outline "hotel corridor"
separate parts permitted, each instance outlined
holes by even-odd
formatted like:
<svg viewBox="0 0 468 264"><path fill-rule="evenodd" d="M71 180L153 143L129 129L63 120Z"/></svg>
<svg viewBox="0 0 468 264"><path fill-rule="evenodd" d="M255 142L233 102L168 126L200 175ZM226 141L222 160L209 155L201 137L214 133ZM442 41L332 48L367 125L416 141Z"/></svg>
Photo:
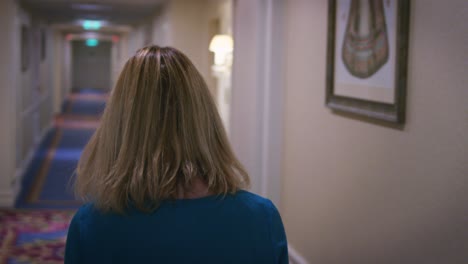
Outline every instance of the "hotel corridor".
<svg viewBox="0 0 468 264"><path fill-rule="evenodd" d="M22 178L21 190L15 205L15 209L0 209L0 263L63 263L63 258L66 234L70 220L76 209L81 203L74 199L72 187L72 177L82 150L96 128L108 97L107 93L90 89L84 89L70 94L63 104L62 112L55 116L53 127L40 144L30 164Z"/></svg>
<svg viewBox="0 0 468 264"><path fill-rule="evenodd" d="M468 264L468 73L467 0L96 0L0 0L0 264L60 264L64 262L65 242L72 217L83 202L75 198L73 186L76 167L85 146L98 126L104 109L127 61L145 46L173 47L187 55L204 79L219 114L233 152L250 176L251 185L248 191L271 200L281 216L287 238L287 251L291 264ZM142 169L135 173L101 173L113 179L152 170ZM126 161L127 153L100 147L108 153L125 153L120 160ZM112 197L105 187L102 197ZM141 108L154 105L141 103ZM137 164L153 164L147 160ZM116 119L127 115L119 113Z"/></svg>
<svg viewBox="0 0 468 264"><path fill-rule="evenodd" d="M82 151L98 124L100 116L104 108L108 94L102 92L90 90L81 90L81 91L70 94L63 104L63 112L55 116L54 122L54 126L42 142L34 156L32 161L24 176L20 194L16 203L16 208L75 208L80 205L74 198L72 188L72 183L71 179Z"/></svg>

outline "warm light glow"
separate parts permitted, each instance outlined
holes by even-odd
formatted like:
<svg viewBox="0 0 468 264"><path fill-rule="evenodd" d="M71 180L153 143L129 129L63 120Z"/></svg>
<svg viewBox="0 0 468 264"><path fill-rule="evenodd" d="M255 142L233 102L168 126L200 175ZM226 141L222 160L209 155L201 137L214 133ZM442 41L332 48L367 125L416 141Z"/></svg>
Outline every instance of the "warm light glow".
<svg viewBox="0 0 468 264"><path fill-rule="evenodd" d="M112 36L112 41L113 43L117 43L119 40L119 36L115 35Z"/></svg>
<svg viewBox="0 0 468 264"><path fill-rule="evenodd" d="M90 38L91 39L87 39L86 42L86 46L90 47L94 47L98 45L99 43L100 42L96 39Z"/></svg>
<svg viewBox="0 0 468 264"><path fill-rule="evenodd" d="M233 40L231 36L227 35L215 35L212 39L209 46L209 50L216 53L219 52L223 53L232 52L233 50Z"/></svg>
<svg viewBox="0 0 468 264"><path fill-rule="evenodd" d="M226 64L230 54L232 53L233 49L233 40L231 36L227 35L215 35L211 41L209 46L209 50L215 53L215 65L222 65Z"/></svg>
<svg viewBox="0 0 468 264"><path fill-rule="evenodd" d="M83 28L86 30L99 30L101 27L101 23L100 21L92 20L84 20L82 24Z"/></svg>

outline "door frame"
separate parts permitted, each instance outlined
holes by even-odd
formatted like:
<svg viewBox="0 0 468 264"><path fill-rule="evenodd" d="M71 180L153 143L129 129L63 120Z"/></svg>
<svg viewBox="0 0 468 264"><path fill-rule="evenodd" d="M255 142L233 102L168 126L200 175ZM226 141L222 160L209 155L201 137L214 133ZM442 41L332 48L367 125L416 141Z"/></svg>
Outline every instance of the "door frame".
<svg viewBox="0 0 468 264"><path fill-rule="evenodd" d="M230 138L235 152L250 174L252 181L251 191L269 198L279 207L281 199L283 131L284 73L283 53L284 47L284 21L283 16L284 4L282 0L234 0L234 55L233 66L230 129Z"/></svg>

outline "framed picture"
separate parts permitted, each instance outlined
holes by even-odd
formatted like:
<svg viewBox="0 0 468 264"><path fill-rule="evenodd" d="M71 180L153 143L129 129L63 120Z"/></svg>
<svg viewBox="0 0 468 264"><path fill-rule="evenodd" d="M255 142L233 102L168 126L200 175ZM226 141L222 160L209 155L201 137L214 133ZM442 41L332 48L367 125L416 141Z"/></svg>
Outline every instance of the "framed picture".
<svg viewBox="0 0 468 264"><path fill-rule="evenodd" d="M30 34L29 29L26 25L22 25L21 28L21 68L22 72L24 72L28 70L29 66L29 43L30 39L29 32Z"/></svg>
<svg viewBox="0 0 468 264"><path fill-rule="evenodd" d="M405 120L405 106L409 20L409 0L329 0L328 37L326 89L326 105L336 111L349 113L396 124L403 124Z"/></svg>

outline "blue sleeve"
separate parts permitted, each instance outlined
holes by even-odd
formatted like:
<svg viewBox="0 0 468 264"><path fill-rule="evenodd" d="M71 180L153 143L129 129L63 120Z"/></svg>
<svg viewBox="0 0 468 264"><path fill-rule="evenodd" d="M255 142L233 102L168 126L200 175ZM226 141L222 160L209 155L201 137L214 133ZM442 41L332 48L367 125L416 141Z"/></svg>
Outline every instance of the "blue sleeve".
<svg viewBox="0 0 468 264"><path fill-rule="evenodd" d="M274 205L270 200L271 214L270 213L271 218L270 222L271 224L271 237L275 262L273 263L284 264L288 264L289 262L288 251L288 247L286 235L282 220L278 211Z"/></svg>
<svg viewBox="0 0 468 264"><path fill-rule="evenodd" d="M70 224L67 237L65 252L65 257L64 264L75 264L82 263L80 259L81 254L80 253L80 211L78 211L74 216Z"/></svg>

